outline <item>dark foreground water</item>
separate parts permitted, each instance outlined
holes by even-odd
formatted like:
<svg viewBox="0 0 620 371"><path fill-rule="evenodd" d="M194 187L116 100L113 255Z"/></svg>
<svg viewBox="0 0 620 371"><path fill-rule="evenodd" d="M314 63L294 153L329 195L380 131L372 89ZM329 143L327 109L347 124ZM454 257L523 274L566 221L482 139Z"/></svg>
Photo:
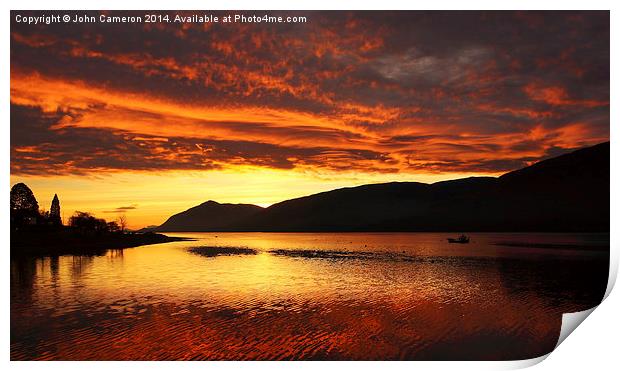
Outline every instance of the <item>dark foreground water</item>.
<svg viewBox="0 0 620 371"><path fill-rule="evenodd" d="M49 359L72 360L185 360L196 359L265 360L293 359L312 360L368 360L525 359L551 352L559 336L562 313L585 310L600 303L607 283L609 234L471 234L470 245L447 244L446 238L455 234L413 233L294 234L250 233L192 233L196 240L109 251L103 256L67 256L11 260L11 360Z"/></svg>

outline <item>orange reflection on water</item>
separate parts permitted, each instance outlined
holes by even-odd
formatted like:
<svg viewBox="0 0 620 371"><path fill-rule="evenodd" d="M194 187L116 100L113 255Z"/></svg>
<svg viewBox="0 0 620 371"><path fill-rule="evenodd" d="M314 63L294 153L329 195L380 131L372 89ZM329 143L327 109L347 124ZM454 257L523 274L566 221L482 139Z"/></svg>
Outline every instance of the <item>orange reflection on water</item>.
<svg viewBox="0 0 620 371"><path fill-rule="evenodd" d="M528 358L550 352L558 338L562 312L582 310L598 303L606 285L606 255L587 251L498 247L493 242L505 239L582 244L604 244L608 236L561 235L473 235L470 247L447 245L442 234L299 234L229 233L194 235L198 240L111 251L104 256L13 260L11 270L11 359L375 359L509 359ZM244 247L255 250L255 254L207 257L188 251L194 246Z"/></svg>

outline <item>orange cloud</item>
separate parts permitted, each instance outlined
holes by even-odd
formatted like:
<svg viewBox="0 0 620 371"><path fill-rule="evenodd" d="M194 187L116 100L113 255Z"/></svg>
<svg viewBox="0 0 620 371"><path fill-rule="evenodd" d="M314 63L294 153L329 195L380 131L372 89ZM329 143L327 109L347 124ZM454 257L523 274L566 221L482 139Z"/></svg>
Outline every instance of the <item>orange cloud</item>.
<svg viewBox="0 0 620 371"><path fill-rule="evenodd" d="M217 25L146 25L133 28L79 26L81 32L69 34L45 27L40 29L11 24L11 104L26 117L12 118L12 172L34 173L46 166L59 172L65 168L74 173L160 169L217 169L249 165L286 169L355 169L369 173L502 172L558 152L608 139L608 91L601 82L606 45L604 35L595 38L567 17L550 17L544 14L470 14L311 12L312 24L271 27L244 24L228 27ZM540 42L533 18L567 31L554 33L546 48L516 48L511 45ZM521 32L521 36L508 41L495 35L491 26L508 22ZM578 74L543 62L555 58L579 70ZM589 13L580 24L601 23L606 17ZM574 96L576 91L587 91L586 98ZM83 148L70 145L72 135ZM601 53L583 52L598 49Z"/></svg>
<svg viewBox="0 0 620 371"><path fill-rule="evenodd" d="M581 106L591 108L610 105L608 101L593 100L587 99L571 99L564 88L557 86L542 86L536 83L532 83L524 86L524 91L534 100L541 101L550 105L561 106Z"/></svg>

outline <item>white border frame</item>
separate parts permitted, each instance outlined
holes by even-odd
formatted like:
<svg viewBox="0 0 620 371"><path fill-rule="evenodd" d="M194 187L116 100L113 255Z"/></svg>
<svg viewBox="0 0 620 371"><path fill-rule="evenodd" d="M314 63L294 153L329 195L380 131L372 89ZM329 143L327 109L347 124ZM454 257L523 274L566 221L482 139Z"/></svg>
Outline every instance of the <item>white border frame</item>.
<svg viewBox="0 0 620 371"><path fill-rule="evenodd" d="M411 367L442 370L458 368L475 370L524 368L538 363L549 356L549 360L538 366L550 369L582 369L587 366L596 369L613 369L617 364L617 343L619 327L620 301L617 293L608 297L617 277L619 249L617 229L620 225L618 221L618 193L611 192L611 255L610 278L605 300L587 321L555 351L546 356L524 361L494 362L264 362L89 362L87 367L97 370L106 370L110 367L135 370L186 369L195 369L207 367L220 370L232 370L242 366L255 370L292 369L297 370L351 368L367 370L383 367L406 370ZM619 39L616 11L620 2L596 0L582 1L566 0L558 3L548 0L495 1L485 0L439 0L415 3L395 0L367 1L349 1L305 0L293 2L280 0L265 0L260 2L244 0L227 0L216 2L189 0L149 3L128 0L88 1L66 0L53 2L23 0L17 3L2 3L7 8L0 20L3 35L0 39L0 51L4 66L10 66L10 8L22 10L35 9L86 9L117 9L121 10L142 9L182 10L187 9L233 10L240 9L265 10L340 10L344 9L367 10L396 9L427 10L571 10L611 10L611 67L617 63L617 49L612 42ZM0 212L1 259L4 263L2 293L6 301L2 306L2 348L4 361L8 364L10 357L10 340L9 223L8 212ZM0 100L3 104L0 143L1 148L2 184L10 186L10 142L9 127L10 97L10 68L3 69L2 80L4 88ZM82 362L10 362L12 368L28 370L46 368L69 370L81 370L87 365ZM618 75L611 69L610 136L612 143L615 138L618 116L615 109L617 101L613 89L618 86ZM618 148L611 145L611 189L618 185ZM4 210L9 210L6 196Z"/></svg>

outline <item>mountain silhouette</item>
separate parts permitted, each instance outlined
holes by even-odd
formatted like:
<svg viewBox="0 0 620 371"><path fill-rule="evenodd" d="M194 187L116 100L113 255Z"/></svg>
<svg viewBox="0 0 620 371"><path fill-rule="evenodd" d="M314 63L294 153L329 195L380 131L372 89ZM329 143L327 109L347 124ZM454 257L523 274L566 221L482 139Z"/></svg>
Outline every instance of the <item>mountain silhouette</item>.
<svg viewBox="0 0 620 371"><path fill-rule="evenodd" d="M172 216L155 230L160 231L174 232L197 231L208 231L227 230L233 228L237 222L255 214L264 209L258 206L247 204L223 204L213 201L208 201Z"/></svg>
<svg viewBox="0 0 620 371"><path fill-rule="evenodd" d="M539 162L531 166L496 177L474 177L428 184L413 182L397 182L338 189L281 202L264 209L253 205L218 204L211 201L173 216L157 230L164 231L297 231L301 232L318 231L488 231L609 232L610 214L610 143L607 142Z"/></svg>

